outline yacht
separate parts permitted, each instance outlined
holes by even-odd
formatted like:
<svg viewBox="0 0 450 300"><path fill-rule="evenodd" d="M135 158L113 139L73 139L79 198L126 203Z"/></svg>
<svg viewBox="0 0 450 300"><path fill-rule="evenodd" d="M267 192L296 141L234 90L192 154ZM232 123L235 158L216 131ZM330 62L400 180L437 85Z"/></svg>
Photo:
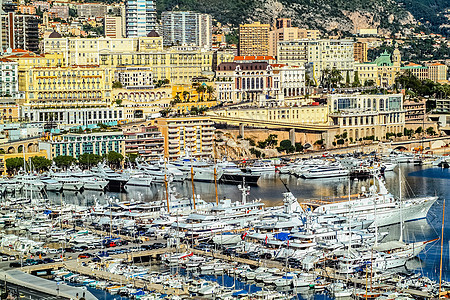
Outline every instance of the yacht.
<svg viewBox="0 0 450 300"><path fill-rule="evenodd" d="M330 166L332 165L328 166L325 166L309 169L303 172L301 176L304 178L309 179L322 178L339 177L348 176L350 172L348 169L343 167L339 165Z"/></svg>
<svg viewBox="0 0 450 300"><path fill-rule="evenodd" d="M72 176L72 173L66 172L56 172L50 171L49 174L51 177L61 183L62 183L62 186L63 190L78 191L79 191L84 187L83 183L79 179Z"/></svg>
<svg viewBox="0 0 450 300"><path fill-rule="evenodd" d="M63 187L63 184L49 176L41 176L40 179L45 185L45 189L48 191L61 191Z"/></svg>
<svg viewBox="0 0 450 300"><path fill-rule="evenodd" d="M192 176L194 181L213 182L215 179L219 181L223 173L223 170L206 161L201 161L187 155L185 158L177 160L171 163L178 168L178 169L186 174L188 178Z"/></svg>
<svg viewBox="0 0 450 300"><path fill-rule="evenodd" d="M99 162L98 166L91 169L92 172L99 177L108 181L108 183L107 187L111 190L123 190L128 180L124 175L117 173L107 166Z"/></svg>
<svg viewBox="0 0 450 300"><path fill-rule="evenodd" d="M246 170L249 172L255 173L256 172L275 172L276 169L275 166L271 160L258 160L251 166L246 167Z"/></svg>
<svg viewBox="0 0 450 300"><path fill-rule="evenodd" d="M240 184L244 182L250 185L256 185L261 175L259 174L252 174L243 172L235 163L228 161L223 161L218 163L217 162L217 167L223 170L222 178L221 176L220 181L228 184Z"/></svg>
<svg viewBox="0 0 450 300"><path fill-rule="evenodd" d="M385 226L399 223L403 217L403 221L409 221L426 218L430 208L439 197L421 197L402 200L400 201L388 192L380 175L375 178L378 180L379 192L374 184L369 189L369 193L366 193L364 189L361 194L356 197L351 198L347 202L343 197L342 201L321 205L315 208L314 212L321 214L331 214L341 216L357 218L359 220L377 220L370 226Z"/></svg>
<svg viewBox="0 0 450 300"><path fill-rule="evenodd" d="M128 180L126 184L128 186L133 186L150 187L151 184L153 180L154 179L150 176L141 171L136 170L132 169L127 169L124 174L124 176L128 177Z"/></svg>
<svg viewBox="0 0 450 300"><path fill-rule="evenodd" d="M85 190L96 190L103 191L108 184L108 181L100 178L96 176L92 173L88 171L89 172L83 172L80 170L77 172L72 173L72 176L76 178L81 182L83 183L83 186Z"/></svg>
<svg viewBox="0 0 450 300"><path fill-rule="evenodd" d="M26 191L30 191L41 192L43 191L45 187L44 183L40 181L39 177L37 175L29 174L17 174L19 175L15 176L15 181L16 179L18 183L22 184L24 190Z"/></svg>

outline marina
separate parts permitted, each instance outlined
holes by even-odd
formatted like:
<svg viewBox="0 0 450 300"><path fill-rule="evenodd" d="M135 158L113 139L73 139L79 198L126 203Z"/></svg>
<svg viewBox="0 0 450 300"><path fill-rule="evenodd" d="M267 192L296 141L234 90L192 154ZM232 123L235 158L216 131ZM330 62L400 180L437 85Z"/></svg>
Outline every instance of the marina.
<svg viewBox="0 0 450 300"><path fill-rule="evenodd" d="M145 167L115 171L102 164L88 171L57 172L39 176L24 175L3 181L15 180L23 186L9 191L4 188L0 222L3 227L0 250L14 271L28 273L81 289L96 289L134 299L181 299L195 297L225 299L280 299L326 297L341 299L401 299L425 299L435 297L439 292L439 275L436 263L448 253L448 241L442 254L439 247L442 218L442 202L449 191L441 188L449 170L432 164L424 166L402 158L347 155L292 161L265 161L238 171L237 164L197 163L196 167L189 161L171 165L173 175L168 176L167 168L159 169L165 177L149 176L149 170L163 165L145 163ZM217 183L226 172L241 175L242 183ZM78 188L75 184L95 183L97 179L105 188ZM441 290L447 290L449 276L444 263ZM258 174L258 181L251 186L245 183L245 175Z"/></svg>

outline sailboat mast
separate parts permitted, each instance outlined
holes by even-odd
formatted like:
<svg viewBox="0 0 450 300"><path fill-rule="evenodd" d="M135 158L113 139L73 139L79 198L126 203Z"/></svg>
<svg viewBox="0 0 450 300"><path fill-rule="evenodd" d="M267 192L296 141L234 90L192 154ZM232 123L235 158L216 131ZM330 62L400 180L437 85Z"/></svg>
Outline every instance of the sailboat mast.
<svg viewBox="0 0 450 300"><path fill-rule="evenodd" d="M166 193L167 209L167 212L170 213L169 197L168 186L167 170L166 165L166 159L164 159L164 167L165 171L164 176L165 189Z"/></svg>
<svg viewBox="0 0 450 300"><path fill-rule="evenodd" d="M214 163L214 177L215 189L216 205L218 205L218 194L217 177L217 168L216 159L215 142L214 145Z"/></svg>
<svg viewBox="0 0 450 300"><path fill-rule="evenodd" d="M402 177L401 172L401 168L398 168L399 172L399 196L400 214L400 236L399 240L402 241L403 241L403 222L402 205L402 188L401 181Z"/></svg>
<svg viewBox="0 0 450 300"><path fill-rule="evenodd" d="M440 263L440 267L439 286L439 293L438 297L440 300L441 296L442 278L442 274L443 254L443 249L444 233L444 229L445 211L445 199L444 197L443 206L443 215L442 219L441 238L441 248Z"/></svg>
<svg viewBox="0 0 450 300"><path fill-rule="evenodd" d="M192 164L192 160L191 162L191 181L192 185L193 201L193 207L195 211L196 208L195 195L194 178L194 173Z"/></svg>

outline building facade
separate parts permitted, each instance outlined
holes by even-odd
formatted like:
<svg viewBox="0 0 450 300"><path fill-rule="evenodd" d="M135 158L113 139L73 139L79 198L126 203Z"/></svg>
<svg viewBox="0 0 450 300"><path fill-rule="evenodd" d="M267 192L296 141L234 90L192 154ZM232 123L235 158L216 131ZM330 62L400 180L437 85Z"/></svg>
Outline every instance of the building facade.
<svg viewBox="0 0 450 300"><path fill-rule="evenodd" d="M114 39L119 38L123 38L124 28L124 24L122 24L123 18L119 16L105 16L104 21L104 25L105 37L113 38Z"/></svg>
<svg viewBox="0 0 450 300"><path fill-rule="evenodd" d="M72 66L66 67L63 66L59 67L35 67L19 74L19 89L24 92L24 97L23 102L36 108L57 107L63 108L76 107L91 107L106 106L111 104L111 92L114 73L110 68L95 66Z"/></svg>
<svg viewBox="0 0 450 300"><path fill-rule="evenodd" d="M96 132L98 133L82 134L69 134L57 137L53 140L39 142L39 150L45 150L49 159L62 155L71 156L78 159L82 154L87 153L91 154L104 155L111 151L115 151L124 155L124 136L122 132Z"/></svg>
<svg viewBox="0 0 450 300"><path fill-rule="evenodd" d="M31 15L19 15L12 12L6 14L0 15L0 22L1 28L0 32L1 48L4 50L9 48L14 49L21 49L33 52L39 52L39 20L37 16Z"/></svg>
<svg viewBox="0 0 450 300"><path fill-rule="evenodd" d="M421 99L411 99L413 100L404 101L403 106L404 110L406 111L405 116L405 122L408 123L422 123L425 121L426 111L426 101Z"/></svg>
<svg viewBox="0 0 450 300"><path fill-rule="evenodd" d="M104 17L107 13L107 7L105 4L97 3L85 3L77 5L77 13L79 17L89 18Z"/></svg>
<svg viewBox="0 0 450 300"><path fill-rule="evenodd" d="M368 61L367 52L367 43L363 42L355 42L354 45L354 58L355 62L364 63Z"/></svg>
<svg viewBox="0 0 450 300"><path fill-rule="evenodd" d="M119 81L125 89L152 89L154 86L153 82L152 69L149 67L116 67L114 73L114 77L115 81Z"/></svg>
<svg viewBox="0 0 450 300"><path fill-rule="evenodd" d="M352 141L354 141L373 136L376 139L384 139L387 133L403 133L405 125L405 111L403 107L403 95L399 94L375 95L352 95L334 94L328 96L328 102L329 118L332 125L339 126L339 134L347 133L348 138Z"/></svg>
<svg viewBox="0 0 450 300"><path fill-rule="evenodd" d="M5 58L0 58L0 97L3 96L15 97L18 92L18 63L9 59Z"/></svg>
<svg viewBox="0 0 450 300"><path fill-rule="evenodd" d="M323 39L315 40L301 39L303 40L287 41L282 41L278 42L278 62L283 64L296 65L306 65L310 78L317 83L322 82L322 74L325 69L331 70L335 68L340 71L343 78L346 78L347 72L353 81L354 63L354 57L353 40L343 40Z"/></svg>
<svg viewBox="0 0 450 300"><path fill-rule="evenodd" d="M164 139L162 135L157 126L147 126L145 124L138 126L139 125L134 125L130 127L125 127L124 132L125 154L137 154L145 160L157 160L163 156L164 150Z"/></svg>
<svg viewBox="0 0 450 300"><path fill-rule="evenodd" d="M264 56L269 55L269 38L270 24L262 24L259 22L254 22L256 23L240 25L239 30L239 56Z"/></svg>
<svg viewBox="0 0 450 300"><path fill-rule="evenodd" d="M184 118L159 118L155 120L155 124L161 132L164 138L164 157L171 159L175 159L189 155L202 158L212 158L214 153L213 144L215 129L213 126L215 124L206 117L188 117Z"/></svg>
<svg viewBox="0 0 450 300"><path fill-rule="evenodd" d="M212 44L212 19L210 15L187 11L170 11L166 12L163 12L161 16L163 33L164 45L168 46L173 45L181 45L205 47L209 48Z"/></svg>
<svg viewBox="0 0 450 300"><path fill-rule="evenodd" d="M150 31L155 30L156 22L156 3L152 0L126 0L126 37L143 37L147 35Z"/></svg>

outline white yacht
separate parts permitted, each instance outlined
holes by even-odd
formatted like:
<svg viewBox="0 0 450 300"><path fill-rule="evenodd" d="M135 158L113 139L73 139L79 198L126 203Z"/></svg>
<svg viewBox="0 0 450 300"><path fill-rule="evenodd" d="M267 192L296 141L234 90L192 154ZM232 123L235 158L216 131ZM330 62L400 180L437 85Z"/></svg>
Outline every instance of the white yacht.
<svg viewBox="0 0 450 300"><path fill-rule="evenodd" d="M187 179L191 177L191 171L193 174L193 181L213 182L215 177L214 174L216 174L216 180L220 180L220 179L223 174L223 170L206 161L200 161L192 157L186 156L185 158L178 160L172 162L172 164L187 175Z"/></svg>
<svg viewBox="0 0 450 300"><path fill-rule="evenodd" d="M275 172L276 169L274 163L270 160L258 160L251 166L246 167L246 170L249 172L255 173L256 172Z"/></svg>
<svg viewBox="0 0 450 300"><path fill-rule="evenodd" d="M72 176L76 178L81 182L83 183L83 186L85 190L98 190L103 191L108 184L108 181L98 177L94 174L88 171L89 172L81 172L81 169L80 171L72 173Z"/></svg>
<svg viewBox="0 0 450 300"><path fill-rule="evenodd" d="M343 167L339 165L332 165L328 166L325 166L309 169L303 172L301 176L304 178L309 179L323 178L338 177L348 176L350 172L349 169Z"/></svg>
<svg viewBox="0 0 450 300"><path fill-rule="evenodd" d="M49 174L51 177L61 183L62 183L62 186L63 190L78 191L79 191L84 187L83 183L79 179L72 176L72 173L66 172L56 172L50 171Z"/></svg>
<svg viewBox="0 0 450 300"><path fill-rule="evenodd" d="M128 178L128 180L126 184L128 186L133 186L150 187L151 183L152 183L153 179L150 175L145 174L144 172L132 169L128 169L124 172L124 176Z"/></svg>
<svg viewBox="0 0 450 300"><path fill-rule="evenodd" d="M123 189L125 185L128 181L128 179L122 174L117 173L107 166L105 164L99 163L97 167L95 167L91 168L91 170L95 175L100 177L108 181L108 188L114 190L123 190Z"/></svg>
<svg viewBox="0 0 450 300"><path fill-rule="evenodd" d="M54 179L49 176L41 176L40 179L45 185L45 189L48 191L61 191L62 187L63 189L63 184L60 182Z"/></svg>
<svg viewBox="0 0 450 300"><path fill-rule="evenodd" d="M331 214L341 216L357 218L359 220L377 220L370 226L385 226L399 223L403 217L403 221L410 221L425 218L430 208L439 197L422 197L403 200L400 201L388 192L381 177L377 177L379 188L379 192L375 185L371 186L367 195L363 189L363 193L356 198L352 198L348 201L343 201L321 205L316 208L313 212L325 214ZM401 218L401 210L403 215Z"/></svg>
<svg viewBox="0 0 450 300"><path fill-rule="evenodd" d="M44 183L40 181L39 177L37 175L29 174L19 174L15 176L15 180L21 184L22 184L24 190L27 191L32 191L39 192L43 191L45 187Z"/></svg>

